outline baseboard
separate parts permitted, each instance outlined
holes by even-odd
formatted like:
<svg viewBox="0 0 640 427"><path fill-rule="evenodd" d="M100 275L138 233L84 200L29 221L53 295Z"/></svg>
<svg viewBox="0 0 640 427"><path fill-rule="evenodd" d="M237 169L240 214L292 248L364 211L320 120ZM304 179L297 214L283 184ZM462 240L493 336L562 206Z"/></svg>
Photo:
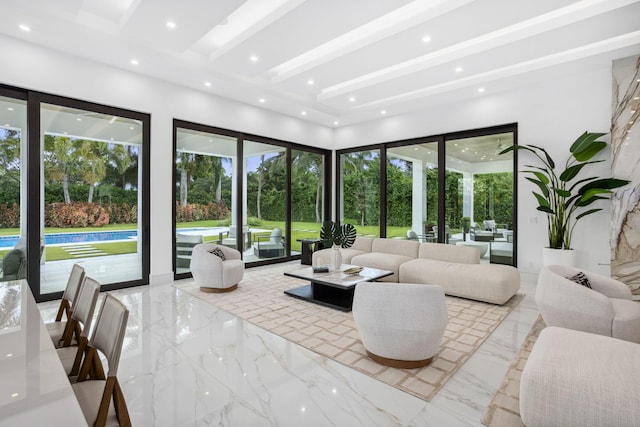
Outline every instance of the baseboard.
<svg viewBox="0 0 640 427"><path fill-rule="evenodd" d="M155 285L169 283L173 282L174 277L172 272L167 273L152 275L149 276L149 281L150 285Z"/></svg>

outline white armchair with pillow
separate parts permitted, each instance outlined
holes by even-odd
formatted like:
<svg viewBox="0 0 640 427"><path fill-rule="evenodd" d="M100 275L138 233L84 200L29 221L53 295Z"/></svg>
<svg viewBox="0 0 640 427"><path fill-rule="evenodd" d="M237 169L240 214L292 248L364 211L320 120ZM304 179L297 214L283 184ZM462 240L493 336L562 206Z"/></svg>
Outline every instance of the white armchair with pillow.
<svg viewBox="0 0 640 427"><path fill-rule="evenodd" d="M204 243L194 246L193 251L190 268L192 274L195 282L203 292L211 292L215 293L232 291L237 288L237 284L242 280L244 271L244 264L239 251L225 246L208 243Z"/></svg>
<svg viewBox="0 0 640 427"><path fill-rule="evenodd" d="M555 326L613 337L632 342L640 343L640 304L632 301L629 287L623 283L608 277L569 266L555 265L550 265L542 268L539 277L536 290L535 299L543 319L547 326ZM573 280L579 281L578 273L583 273L591 288L577 283Z"/></svg>

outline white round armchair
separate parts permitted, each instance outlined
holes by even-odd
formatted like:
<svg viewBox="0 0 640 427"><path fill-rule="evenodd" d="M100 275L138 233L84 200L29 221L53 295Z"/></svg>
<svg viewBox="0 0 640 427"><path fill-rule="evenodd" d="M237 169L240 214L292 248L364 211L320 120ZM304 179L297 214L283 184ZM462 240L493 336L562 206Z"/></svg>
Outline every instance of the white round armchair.
<svg viewBox="0 0 640 427"><path fill-rule="evenodd" d="M387 366L410 369L428 365L438 351L448 320L446 303L443 288L438 285L430 285L380 282L365 282L357 285L354 296L353 307L354 320L367 353L374 361Z"/></svg>
<svg viewBox="0 0 640 427"><path fill-rule="evenodd" d="M208 243L203 243L195 246L193 249L190 267L195 283L199 286L201 291L208 292L226 292L231 291L237 288L237 284L242 280L244 271L244 262L242 261L240 252L234 249L225 246Z"/></svg>

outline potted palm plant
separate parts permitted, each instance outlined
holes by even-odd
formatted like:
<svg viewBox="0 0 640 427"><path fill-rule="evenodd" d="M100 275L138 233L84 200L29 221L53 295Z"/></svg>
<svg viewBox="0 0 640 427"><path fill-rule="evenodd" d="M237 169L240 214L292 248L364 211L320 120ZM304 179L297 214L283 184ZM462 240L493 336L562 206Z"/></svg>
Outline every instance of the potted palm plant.
<svg viewBox="0 0 640 427"><path fill-rule="evenodd" d="M501 151L500 154L518 150L524 150L533 154L539 161L541 165L524 165L530 169L522 171L531 175L525 178L537 186L537 190L532 192L538 203L537 210L546 213L548 224L548 248L564 250L572 249L571 242L573 233L578 220L601 210L601 208L587 208L596 201L608 198L613 189L626 185L629 181L613 178L599 178L595 176L584 178L579 174L591 164L603 162L605 160L591 160L599 153L606 148L607 143L598 139L607 134L585 132L576 139L569 149L570 153L561 171L556 171L556 163L544 148L531 145L513 145Z"/></svg>
<svg viewBox="0 0 640 427"><path fill-rule="evenodd" d="M339 270L342 263L342 257L339 248L348 248L352 246L355 241L356 235L356 228L351 224L338 225L339 223L331 221L324 221L321 228L320 237L323 246L326 248L333 247L332 262L332 266L334 270Z"/></svg>

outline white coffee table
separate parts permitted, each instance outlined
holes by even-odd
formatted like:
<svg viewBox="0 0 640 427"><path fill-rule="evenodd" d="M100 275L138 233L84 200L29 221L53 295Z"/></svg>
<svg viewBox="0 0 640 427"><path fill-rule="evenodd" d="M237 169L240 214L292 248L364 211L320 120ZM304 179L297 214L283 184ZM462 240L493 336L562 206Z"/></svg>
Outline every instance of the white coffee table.
<svg viewBox="0 0 640 427"><path fill-rule="evenodd" d="M365 267L357 274L345 274L344 270L358 266L343 264L338 271L330 271L323 273L314 273L312 267L301 267L288 271L284 272L284 275L311 281L308 285L284 291L287 295L332 308L343 311L351 311L353 302L353 297L356 285L361 282L372 281L394 274L392 271L378 269Z"/></svg>

